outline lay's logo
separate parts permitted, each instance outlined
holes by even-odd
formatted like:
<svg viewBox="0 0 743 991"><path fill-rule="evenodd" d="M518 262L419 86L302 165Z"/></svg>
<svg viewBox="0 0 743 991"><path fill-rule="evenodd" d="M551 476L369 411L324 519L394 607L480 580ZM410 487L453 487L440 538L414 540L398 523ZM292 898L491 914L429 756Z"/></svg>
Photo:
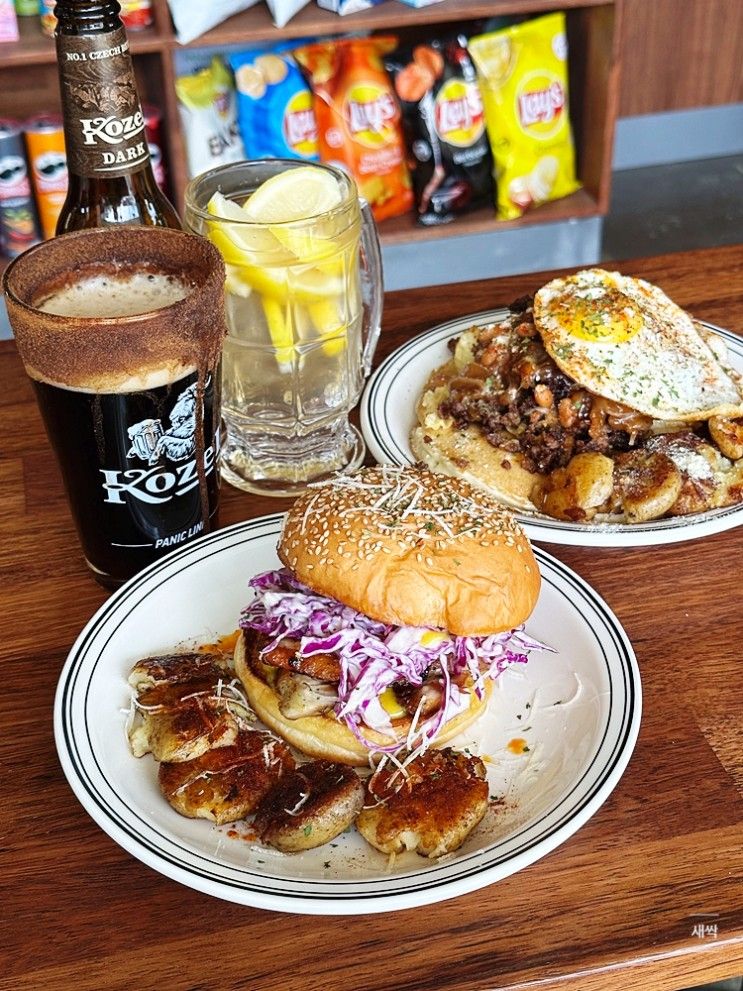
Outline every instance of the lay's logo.
<svg viewBox="0 0 743 991"><path fill-rule="evenodd" d="M305 158L316 158L318 153L318 135L316 119L312 104L312 98L310 92L306 90L302 90L295 93L288 102L284 112L283 127L283 134L286 145L296 154Z"/></svg>
<svg viewBox="0 0 743 991"><path fill-rule="evenodd" d="M518 117L523 128L532 127L536 125L551 125L561 115L565 105L565 90L559 81L555 80L541 88L530 89L520 93L517 98Z"/></svg>
<svg viewBox="0 0 743 991"><path fill-rule="evenodd" d="M483 133L485 127L483 105L479 88L475 83L457 79L449 79L440 89L435 102L435 126L440 138L449 144L461 147L468 147L475 143Z"/></svg>
<svg viewBox="0 0 743 991"><path fill-rule="evenodd" d="M375 84L369 83L356 85L349 88L344 107L344 117L353 139L368 147L379 147L389 143L397 138L395 125L398 118L398 108L391 91Z"/></svg>

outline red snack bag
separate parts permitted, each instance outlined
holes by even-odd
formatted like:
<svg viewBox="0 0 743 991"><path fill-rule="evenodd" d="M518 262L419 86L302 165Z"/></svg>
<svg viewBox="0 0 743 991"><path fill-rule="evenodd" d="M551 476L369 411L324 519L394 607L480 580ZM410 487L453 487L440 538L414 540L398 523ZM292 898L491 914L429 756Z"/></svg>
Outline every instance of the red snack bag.
<svg viewBox="0 0 743 991"><path fill-rule="evenodd" d="M361 194L370 204L377 222L411 210L413 199L410 179L406 165L399 106L380 57L396 48L395 37L376 37L362 39L339 39L305 46L293 52L295 59L304 69L313 92L321 161L343 167L355 177Z"/></svg>

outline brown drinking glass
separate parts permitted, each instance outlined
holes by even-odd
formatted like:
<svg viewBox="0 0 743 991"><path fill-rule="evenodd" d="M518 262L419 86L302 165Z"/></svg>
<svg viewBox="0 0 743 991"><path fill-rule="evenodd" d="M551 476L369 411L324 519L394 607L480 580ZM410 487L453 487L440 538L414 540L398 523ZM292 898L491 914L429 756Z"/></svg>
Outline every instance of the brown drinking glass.
<svg viewBox="0 0 743 991"><path fill-rule="evenodd" d="M217 250L202 238L166 228L124 227L73 232L33 247L9 265L3 280L10 320L27 373L32 381L49 438L56 454L87 564L101 583L116 586L171 549L211 529L218 505L219 473L215 466L220 444L220 359L224 329L224 266Z"/></svg>

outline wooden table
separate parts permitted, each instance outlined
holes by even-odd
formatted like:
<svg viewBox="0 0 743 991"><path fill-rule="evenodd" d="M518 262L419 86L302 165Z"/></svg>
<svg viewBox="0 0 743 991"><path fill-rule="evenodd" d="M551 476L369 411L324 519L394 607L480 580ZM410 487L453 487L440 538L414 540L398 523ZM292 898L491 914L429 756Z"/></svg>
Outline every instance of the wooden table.
<svg viewBox="0 0 743 991"><path fill-rule="evenodd" d="M89 819L71 793L58 765L52 733L53 696L59 671L76 634L107 596L85 571L56 470L14 345L0 344L0 556L2 631L0 869L0 988L10 991L184 989L267 991L485 991L489 989L673 989L743 973L743 709L740 587L743 541L740 529L692 542L641 550L548 548L592 583L615 610L636 647L646 698L639 740L628 770L607 802L577 834L539 863L484 890L422 909L352 919L285 916L236 906L192 891L153 872L120 849ZM743 333L743 248L725 248L622 263L618 268L653 280L695 315ZM387 299L380 359L407 338L439 321L509 301L540 284L544 277L534 275L392 294ZM223 487L223 525L284 507L282 503L248 496ZM700 913L715 913L716 935L693 935Z"/></svg>

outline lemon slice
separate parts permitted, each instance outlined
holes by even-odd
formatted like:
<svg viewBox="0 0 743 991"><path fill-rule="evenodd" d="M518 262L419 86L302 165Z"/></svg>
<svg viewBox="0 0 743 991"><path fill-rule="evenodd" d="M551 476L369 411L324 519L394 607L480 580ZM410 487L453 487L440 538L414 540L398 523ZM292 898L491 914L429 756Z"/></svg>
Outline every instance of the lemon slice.
<svg viewBox="0 0 743 991"><path fill-rule="evenodd" d="M348 325L341 312L340 299L329 297L313 303L309 303L307 308L318 335L323 342L322 351L329 357L335 357L346 349Z"/></svg>
<svg viewBox="0 0 743 991"><path fill-rule="evenodd" d="M249 297L253 291L251 285L244 280L241 268L226 262L226 270L225 289L227 293L245 298Z"/></svg>
<svg viewBox="0 0 743 991"><path fill-rule="evenodd" d="M261 301L270 337L273 345L276 350L276 359L282 372L290 370L295 351L294 342L290 323L287 320L285 310L281 303L274 299L263 297Z"/></svg>
<svg viewBox="0 0 743 991"><path fill-rule="evenodd" d="M334 275L327 272L322 272L315 268L308 268L299 270L288 270L288 285L299 301L305 303L319 302L329 297L337 297L342 293L344 286L343 279L338 275Z"/></svg>
<svg viewBox="0 0 743 991"><path fill-rule="evenodd" d="M222 252L225 259L238 265L240 261L234 260L235 251L231 251L232 257L227 259L223 246L230 252L230 247L224 245L224 237L229 238L236 251L242 253L242 263L257 263L256 255L267 256L286 256L286 252L271 231L257 225L240 205L218 192L211 197L206 211L221 223L208 224L208 236ZM213 233L221 234L222 238L211 237Z"/></svg>
<svg viewBox="0 0 743 991"><path fill-rule="evenodd" d="M337 181L333 175L321 169L310 166L299 166L274 175L259 186L246 202L243 207L249 219L257 223L278 224L311 219L340 205L342 194Z"/></svg>
<svg viewBox="0 0 743 991"><path fill-rule="evenodd" d="M284 303L290 298L299 304L310 304L322 302L326 297L340 294L343 284L342 279L312 269L298 272L280 266L263 267L238 263L240 267L240 278L249 286L265 297ZM232 256L229 257L222 251L226 261L233 262Z"/></svg>

